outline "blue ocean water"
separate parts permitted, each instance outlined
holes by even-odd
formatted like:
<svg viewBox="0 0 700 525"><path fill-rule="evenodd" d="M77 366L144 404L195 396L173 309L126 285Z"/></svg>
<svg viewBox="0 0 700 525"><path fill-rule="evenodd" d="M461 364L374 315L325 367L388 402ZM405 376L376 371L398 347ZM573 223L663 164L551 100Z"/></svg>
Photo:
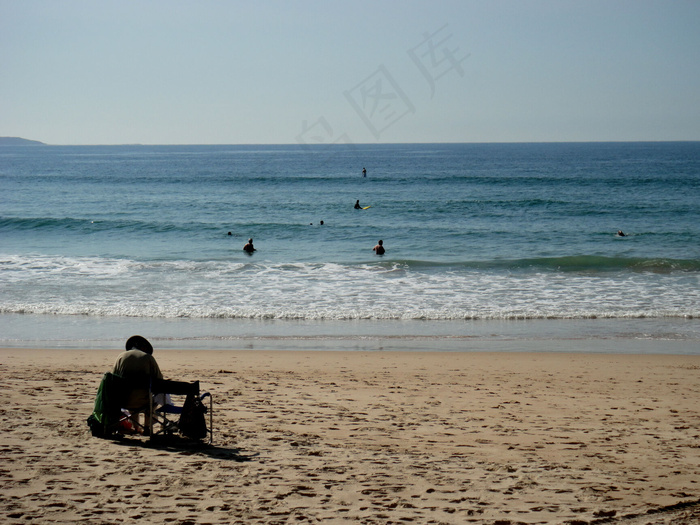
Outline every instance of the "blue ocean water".
<svg viewBox="0 0 700 525"><path fill-rule="evenodd" d="M679 143L446 144L299 146L5 146L0 154L0 346L39 344L46 346L118 338L113 332L137 326L177 346L179 341L227 342L241 338L282 341L280 347L297 338L347 338L360 342L368 333L384 337L537 338L542 333L564 337L613 337L621 331L626 337L700 340L700 142ZM250 236L258 250L250 257L241 248ZM382 238L387 253L377 257L371 247ZM353 209L357 200L368 210Z"/></svg>

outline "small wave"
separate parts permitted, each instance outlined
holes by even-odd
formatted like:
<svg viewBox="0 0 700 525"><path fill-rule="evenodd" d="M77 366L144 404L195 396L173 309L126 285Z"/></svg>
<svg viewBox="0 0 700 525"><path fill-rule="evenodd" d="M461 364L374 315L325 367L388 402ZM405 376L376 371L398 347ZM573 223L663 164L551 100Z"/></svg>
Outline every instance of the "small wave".
<svg viewBox="0 0 700 525"><path fill-rule="evenodd" d="M195 223L189 222L185 224L161 221L116 220L106 219L96 219L64 217L35 217L17 218L5 217L0 219L0 231L15 232L26 232L37 231L55 234L73 232L83 234L106 233L136 233L142 236L153 234L199 232L215 229L217 227L202 223Z"/></svg>
<svg viewBox="0 0 700 525"><path fill-rule="evenodd" d="M582 272L587 271L608 271L627 270L637 272L645 272L666 273L676 271L696 272L700 270L700 260L685 260L654 258L638 258L612 257L589 255L526 259L505 262L505 266L509 268L539 268L566 271Z"/></svg>
<svg viewBox="0 0 700 525"><path fill-rule="evenodd" d="M24 304L6 304L0 306L0 314L49 315L109 318L111 317L153 319L200 319L266 321L338 321L342 322L359 321L385 321L394 322L417 321L459 321L463 322L484 321L529 321L604 320L665 319L691 320L700 318L700 310L677 311L665 310L639 310L631 311L619 310L593 309L579 310L562 307L560 311L537 310L521 311L492 309L470 310L415 310L361 309L343 308L316 310L312 308L301 309L253 307L213 307L185 305L122 304L104 305L86 303L79 304L44 303Z"/></svg>
<svg viewBox="0 0 700 525"><path fill-rule="evenodd" d="M416 260L395 260L379 263L387 269L403 268L416 270L425 269L447 269L451 268L484 271L494 270L509 271L550 271L573 272L600 272L621 271L662 273L677 272L700 272L700 260L694 259L637 258L633 257L612 257L592 255L574 255L572 256L524 258L520 259L496 260L485 261L439 262Z"/></svg>
<svg viewBox="0 0 700 525"><path fill-rule="evenodd" d="M212 274L229 275L237 273L268 275L297 275L300 279L322 273L328 278L341 279L348 275L363 274L403 275L407 272L434 275L440 274L449 275L471 273L478 275L497 274L512 272L522 275L546 272L568 272L586 274L601 272L659 273L664 274L678 272L687 273L700 272L700 259L681 259L614 257L585 255L481 261L450 261L444 262L410 259L369 260L354 262L285 262L255 261L237 262L226 259L216 260L134 260L121 258L66 256L0 255L0 269L6 270L45 269L49 271L69 271L73 268L87 266L97 269L117 267L143 271L182 271L194 273L207 272Z"/></svg>
<svg viewBox="0 0 700 525"><path fill-rule="evenodd" d="M0 230L15 231L26 231L46 229L47 230L68 230L81 228L90 223L90 221L85 219L63 218L40 217L16 218L4 217L0 219Z"/></svg>

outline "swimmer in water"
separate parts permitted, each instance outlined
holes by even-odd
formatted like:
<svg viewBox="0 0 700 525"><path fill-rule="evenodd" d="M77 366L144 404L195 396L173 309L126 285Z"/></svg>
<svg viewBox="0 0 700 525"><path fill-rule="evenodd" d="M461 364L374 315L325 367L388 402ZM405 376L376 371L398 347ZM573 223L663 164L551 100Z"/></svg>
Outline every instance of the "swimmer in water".
<svg viewBox="0 0 700 525"><path fill-rule="evenodd" d="M254 247L252 238L251 237L246 245L244 245L243 249L246 253L251 254L256 250Z"/></svg>

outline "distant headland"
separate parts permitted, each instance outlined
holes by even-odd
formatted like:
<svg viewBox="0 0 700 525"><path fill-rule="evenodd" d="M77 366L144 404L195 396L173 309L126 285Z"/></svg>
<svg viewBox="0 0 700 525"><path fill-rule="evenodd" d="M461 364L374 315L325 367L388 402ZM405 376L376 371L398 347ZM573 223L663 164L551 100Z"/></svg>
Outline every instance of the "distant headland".
<svg viewBox="0 0 700 525"><path fill-rule="evenodd" d="M46 144L40 141L30 140L18 137L0 137L0 146L39 146Z"/></svg>

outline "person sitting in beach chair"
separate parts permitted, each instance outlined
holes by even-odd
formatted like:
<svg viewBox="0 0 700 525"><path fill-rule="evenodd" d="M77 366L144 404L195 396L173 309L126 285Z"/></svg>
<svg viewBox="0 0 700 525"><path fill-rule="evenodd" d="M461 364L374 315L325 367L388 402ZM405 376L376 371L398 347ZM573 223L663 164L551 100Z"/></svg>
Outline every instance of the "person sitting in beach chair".
<svg viewBox="0 0 700 525"><path fill-rule="evenodd" d="M152 396L150 390L154 381L162 380L163 376L153 355L153 347L144 337L136 335L129 338L126 343L126 351L121 353L116 360L112 373L124 380L122 385L124 397L122 401L122 408L127 410L132 414L143 413L145 421L142 427L143 433L147 434L151 428L152 408Z"/></svg>
<svg viewBox="0 0 700 525"><path fill-rule="evenodd" d="M161 371L152 355L153 349L150 343L142 336L132 336L126 343L126 351L119 355L112 371L105 374L98 389L93 413L87 420L94 436L109 437L114 434L141 434L151 436L163 436L177 433L188 438L198 440L209 435L209 443L213 442L212 421L213 404L209 393L200 395L199 382L188 382L164 380ZM185 397L184 405L180 407L172 405L171 394ZM204 415L207 411L202 402L207 396L210 400L209 405L210 422L208 430ZM180 414L179 422L175 423L169 419L168 414ZM140 414L144 414L144 421L140 421Z"/></svg>

